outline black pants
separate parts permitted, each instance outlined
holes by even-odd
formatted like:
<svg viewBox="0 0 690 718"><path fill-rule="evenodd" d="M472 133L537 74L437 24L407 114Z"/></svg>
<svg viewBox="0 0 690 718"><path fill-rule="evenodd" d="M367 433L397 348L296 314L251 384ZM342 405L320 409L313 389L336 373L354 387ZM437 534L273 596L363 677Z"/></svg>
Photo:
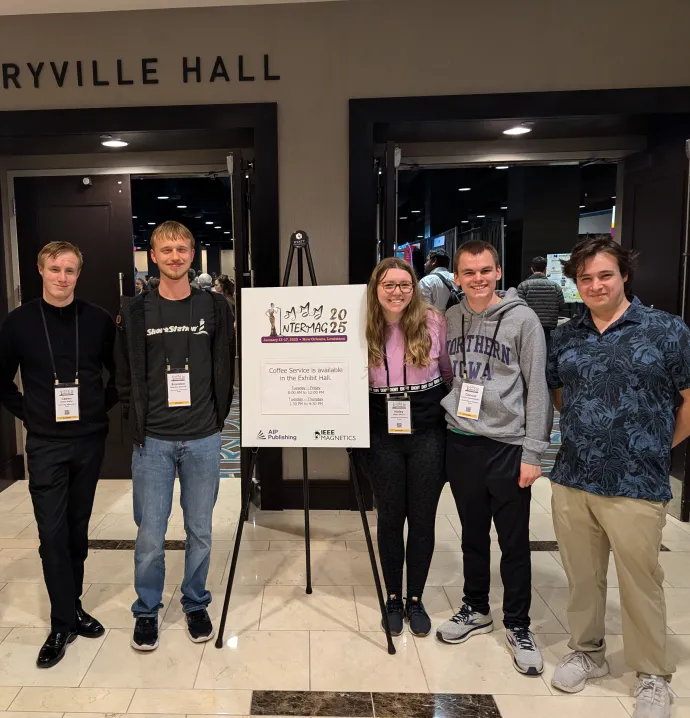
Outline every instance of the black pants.
<svg viewBox="0 0 690 718"><path fill-rule="evenodd" d="M529 613L531 601L531 561L529 541L529 528L531 489L518 487L522 447L510 445L482 437L470 437L448 432L446 469L462 525L462 543L464 570L464 602L482 613L489 614L490 570L490 533L492 518L495 525L502 554L500 568L504 591L503 609L505 627L512 628L530 625Z"/></svg>
<svg viewBox="0 0 690 718"><path fill-rule="evenodd" d="M543 331L544 331L547 349L547 354L549 350L550 352L551 342L551 338L552 332L553 330L549 328L543 327Z"/></svg>
<svg viewBox="0 0 690 718"><path fill-rule="evenodd" d="M83 588L84 564L88 554L88 527L93 505L97 483L105 451L105 436L100 435L69 441L53 441L31 436L27 437L26 447L29 475L29 487L38 528L44 577L51 604L51 631L66 631L75 628L76 608L80 606L80 599Z"/></svg>
<svg viewBox="0 0 690 718"><path fill-rule="evenodd" d="M408 524L407 551L407 596L421 598L434 552L435 536L435 520L438 503L444 483L444 462L446 430L442 428L422 429L408 436L389 435L385 429L372 428L370 450L356 450L355 457L358 468L371 482L378 513L377 533L379 550L386 589L389 595L402 596L403 568L405 561L405 545L403 533L406 519Z"/></svg>

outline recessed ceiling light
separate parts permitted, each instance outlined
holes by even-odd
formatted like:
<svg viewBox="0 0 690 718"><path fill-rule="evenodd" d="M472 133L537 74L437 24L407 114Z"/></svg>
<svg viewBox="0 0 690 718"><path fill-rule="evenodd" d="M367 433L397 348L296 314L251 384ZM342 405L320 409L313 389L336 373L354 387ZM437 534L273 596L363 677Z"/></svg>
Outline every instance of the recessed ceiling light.
<svg viewBox="0 0 690 718"><path fill-rule="evenodd" d="M101 142L102 146L113 148L122 148L128 146L129 143L120 139L109 136L101 136Z"/></svg>
<svg viewBox="0 0 690 718"><path fill-rule="evenodd" d="M465 220L461 221L461 224L465 224L469 223L469 220Z"/></svg>
<svg viewBox="0 0 690 718"><path fill-rule="evenodd" d="M417 235L417 238L424 238L424 235Z"/></svg>
<svg viewBox="0 0 690 718"><path fill-rule="evenodd" d="M503 134L513 136L517 136L521 135L526 134L532 131L532 128L525 125L526 124L522 124L510 128L503 131Z"/></svg>
<svg viewBox="0 0 690 718"><path fill-rule="evenodd" d="M222 229L222 227L220 226L214 226L215 229Z"/></svg>
<svg viewBox="0 0 690 718"><path fill-rule="evenodd" d="M580 205L579 208L581 209L585 208L585 205Z"/></svg>
<svg viewBox="0 0 690 718"><path fill-rule="evenodd" d="M187 207L187 205L178 205L177 208L180 209L186 209Z"/></svg>
<svg viewBox="0 0 690 718"><path fill-rule="evenodd" d="M505 170L509 169L509 166L507 165L498 165L500 166L496 166L495 169L500 170Z"/></svg>
<svg viewBox="0 0 690 718"><path fill-rule="evenodd" d="M169 196L158 196L158 200L168 200L169 198Z"/></svg>
<svg viewBox="0 0 690 718"><path fill-rule="evenodd" d="M224 232L223 231L224 235L228 235L232 233L229 231L225 231Z"/></svg>
<svg viewBox="0 0 690 718"><path fill-rule="evenodd" d="M207 225L213 225L213 222L212 221L208 221L204 223Z"/></svg>
<svg viewBox="0 0 690 718"><path fill-rule="evenodd" d="M616 196L612 196L611 198L612 200L616 200Z"/></svg>
<svg viewBox="0 0 690 718"><path fill-rule="evenodd" d="M463 187L458 189L460 190L458 191L462 192L466 192L471 190L471 188L469 187Z"/></svg>
<svg viewBox="0 0 690 718"><path fill-rule="evenodd" d="M411 210L411 213L416 214L422 213L421 212L421 210Z"/></svg>
<svg viewBox="0 0 690 718"><path fill-rule="evenodd" d="M484 218L487 216L485 215L476 215L477 218Z"/></svg>
<svg viewBox="0 0 690 718"><path fill-rule="evenodd" d="M138 217L135 215L132 216L133 219L137 219Z"/></svg>
<svg viewBox="0 0 690 718"><path fill-rule="evenodd" d="M405 216L401 216L400 215L399 220L405 220L409 217Z"/></svg>
<svg viewBox="0 0 690 718"><path fill-rule="evenodd" d="M202 216L196 216L195 219L202 219Z"/></svg>
<svg viewBox="0 0 690 718"><path fill-rule="evenodd" d="M155 222L149 222L148 225L151 226L155 226Z"/></svg>
<svg viewBox="0 0 690 718"><path fill-rule="evenodd" d="M501 206L501 210L506 210L509 208L506 206Z"/></svg>

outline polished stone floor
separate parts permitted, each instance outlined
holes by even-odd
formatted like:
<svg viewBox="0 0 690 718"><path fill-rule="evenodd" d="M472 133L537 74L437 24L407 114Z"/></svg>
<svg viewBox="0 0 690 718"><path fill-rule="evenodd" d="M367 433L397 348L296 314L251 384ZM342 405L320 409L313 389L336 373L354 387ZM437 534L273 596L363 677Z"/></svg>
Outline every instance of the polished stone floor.
<svg viewBox="0 0 690 718"><path fill-rule="evenodd" d="M39 672L33 662L49 626L49 607L37 551L37 533L26 482L16 483L0 493L0 708L11 718L99 718L126 713L150 716L254 715L417 716L532 718L624 718L632 713L634 677L624 663L617 577L613 561L609 573L607 627L611 675L577 696L556 695L548 683L556 663L567 651L567 582L556 550L533 550L533 627L547 662L544 677L528 678L515 673L503 642L498 546L494 543L492 604L497 622L495 633L475 638L461 646L442 645L432 637L416 639L407 632L395 640L397 656L387 655L359 514L315 511L311 515L313 595L306 596L302 512L257 512L245 527L223 649L189 642L178 597L184 559L182 513L176 504L168 530L167 572L160 649L152 654L140 655L130 649L133 553L126 542L135 538L130 482L105 480L99 486L90 531L95 546L121 547L92 549L86 566L84 606L104 623L108 633L100 640L77 639L57 668ZM669 550L660 555L666 576L669 642L679 663L674 683L674 718L690 718L690 527L670 518L662 539ZM437 544L424 601L436 624L450 615L462 597L462 559L459 536L460 524L449 489L444 490L436 524ZM215 515L210 585L216 596L210 611L218 622L238 515L239 481L224 478ZM553 548L554 537L550 513L550 483L542 477L533 490L531 529L534 548ZM376 521L373 513L369 518L374 534Z"/></svg>

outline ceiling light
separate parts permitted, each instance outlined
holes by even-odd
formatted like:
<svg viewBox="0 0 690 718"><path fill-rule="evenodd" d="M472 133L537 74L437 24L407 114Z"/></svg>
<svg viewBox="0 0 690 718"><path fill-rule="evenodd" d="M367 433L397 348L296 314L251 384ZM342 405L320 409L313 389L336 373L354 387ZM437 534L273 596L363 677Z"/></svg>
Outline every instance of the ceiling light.
<svg viewBox="0 0 690 718"><path fill-rule="evenodd" d="M505 170L509 169L509 166L507 165L498 165L500 166L496 166L495 169L500 170Z"/></svg>
<svg viewBox="0 0 690 718"><path fill-rule="evenodd" d="M506 210L509 208L506 206L501 206L501 210Z"/></svg>
<svg viewBox="0 0 690 718"><path fill-rule="evenodd" d="M155 222L149 222L148 225L151 226L155 226Z"/></svg>
<svg viewBox="0 0 690 718"><path fill-rule="evenodd" d="M223 231L224 235L228 235L232 233L229 231L225 231L224 232Z"/></svg>
<svg viewBox="0 0 690 718"><path fill-rule="evenodd" d="M158 200L168 200L169 198L169 196L158 196Z"/></svg>
<svg viewBox="0 0 690 718"><path fill-rule="evenodd" d="M458 191L462 192L466 192L471 190L471 188L469 187L463 187L458 189L460 190Z"/></svg>
<svg viewBox="0 0 690 718"><path fill-rule="evenodd" d="M135 215L132 216L133 219L137 219L138 217Z"/></svg>
<svg viewBox="0 0 690 718"><path fill-rule="evenodd" d="M612 196L611 198L612 200L616 200L616 196Z"/></svg>
<svg viewBox="0 0 690 718"><path fill-rule="evenodd" d="M101 144L106 147L113 148L122 148L128 146L129 143L120 139L109 136L101 136Z"/></svg>
<svg viewBox="0 0 690 718"><path fill-rule="evenodd" d="M579 208L581 209L585 208L585 205L580 205Z"/></svg>
<svg viewBox="0 0 690 718"><path fill-rule="evenodd" d="M422 213L421 212L421 210L411 210L411 213L416 214Z"/></svg>
<svg viewBox="0 0 690 718"><path fill-rule="evenodd" d="M526 124L522 124L510 128L503 131L503 134L513 136L517 136L521 135L526 134L532 131L531 127L526 126Z"/></svg>
<svg viewBox="0 0 690 718"><path fill-rule="evenodd" d="M208 221L204 223L207 225L213 225L213 222L212 221Z"/></svg>
<svg viewBox="0 0 690 718"><path fill-rule="evenodd" d="M465 224L469 223L469 220L465 220L461 221L461 224Z"/></svg>
<svg viewBox="0 0 690 718"><path fill-rule="evenodd" d="M424 238L424 235L417 235L417 238L421 238L420 239Z"/></svg>
<svg viewBox="0 0 690 718"><path fill-rule="evenodd" d="M476 215L476 218L484 218L487 216L485 215Z"/></svg>
<svg viewBox="0 0 690 718"><path fill-rule="evenodd" d="M405 220L409 218L406 216L401 216L400 215L399 220Z"/></svg>
<svg viewBox="0 0 690 718"><path fill-rule="evenodd" d="M180 209L186 209L187 207L187 205L178 205L177 208Z"/></svg>
<svg viewBox="0 0 690 718"><path fill-rule="evenodd" d="M214 226L215 229L220 229L223 227L219 226Z"/></svg>
<svg viewBox="0 0 690 718"><path fill-rule="evenodd" d="M195 216L195 219L202 219L202 216Z"/></svg>

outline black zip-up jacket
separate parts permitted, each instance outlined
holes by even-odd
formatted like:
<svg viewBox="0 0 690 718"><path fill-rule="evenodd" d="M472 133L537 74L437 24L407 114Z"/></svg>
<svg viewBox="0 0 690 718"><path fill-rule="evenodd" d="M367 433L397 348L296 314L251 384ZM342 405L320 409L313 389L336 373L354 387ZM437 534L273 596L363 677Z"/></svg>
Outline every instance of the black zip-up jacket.
<svg viewBox="0 0 690 718"><path fill-rule="evenodd" d="M145 441L146 419L148 412L148 399L146 355L145 293L132 297L123 297L120 314L117 321L118 328L115 354L117 387L124 417L129 419L132 438L137 445L143 446ZM213 395L216 409L218 430L222 430L233 399L235 343L234 328L225 297L221 294L209 293L214 301L214 317L215 329L212 347L213 377Z"/></svg>
<svg viewBox="0 0 690 718"><path fill-rule="evenodd" d="M115 335L115 325L111 316L101 307L77 299L65 307L56 307L39 298L23 304L8 315L0 331L0 403L25 424L28 434L52 440L72 440L107 433L109 424L107 412L117 403L113 354ZM58 423L55 419L55 393L53 369L40 310L43 305L59 380L63 382L73 382L75 378L76 360L76 326L75 311L79 312L79 392L80 420ZM18 367L21 371L23 394L14 381ZM108 373L108 383L104 385L104 368Z"/></svg>
<svg viewBox="0 0 690 718"><path fill-rule="evenodd" d="M558 318L564 314L565 308L564 296L560 286L546 277L544 273L535 273L520 283L517 289L518 294L537 315L543 327L547 329L555 329L558 325Z"/></svg>

